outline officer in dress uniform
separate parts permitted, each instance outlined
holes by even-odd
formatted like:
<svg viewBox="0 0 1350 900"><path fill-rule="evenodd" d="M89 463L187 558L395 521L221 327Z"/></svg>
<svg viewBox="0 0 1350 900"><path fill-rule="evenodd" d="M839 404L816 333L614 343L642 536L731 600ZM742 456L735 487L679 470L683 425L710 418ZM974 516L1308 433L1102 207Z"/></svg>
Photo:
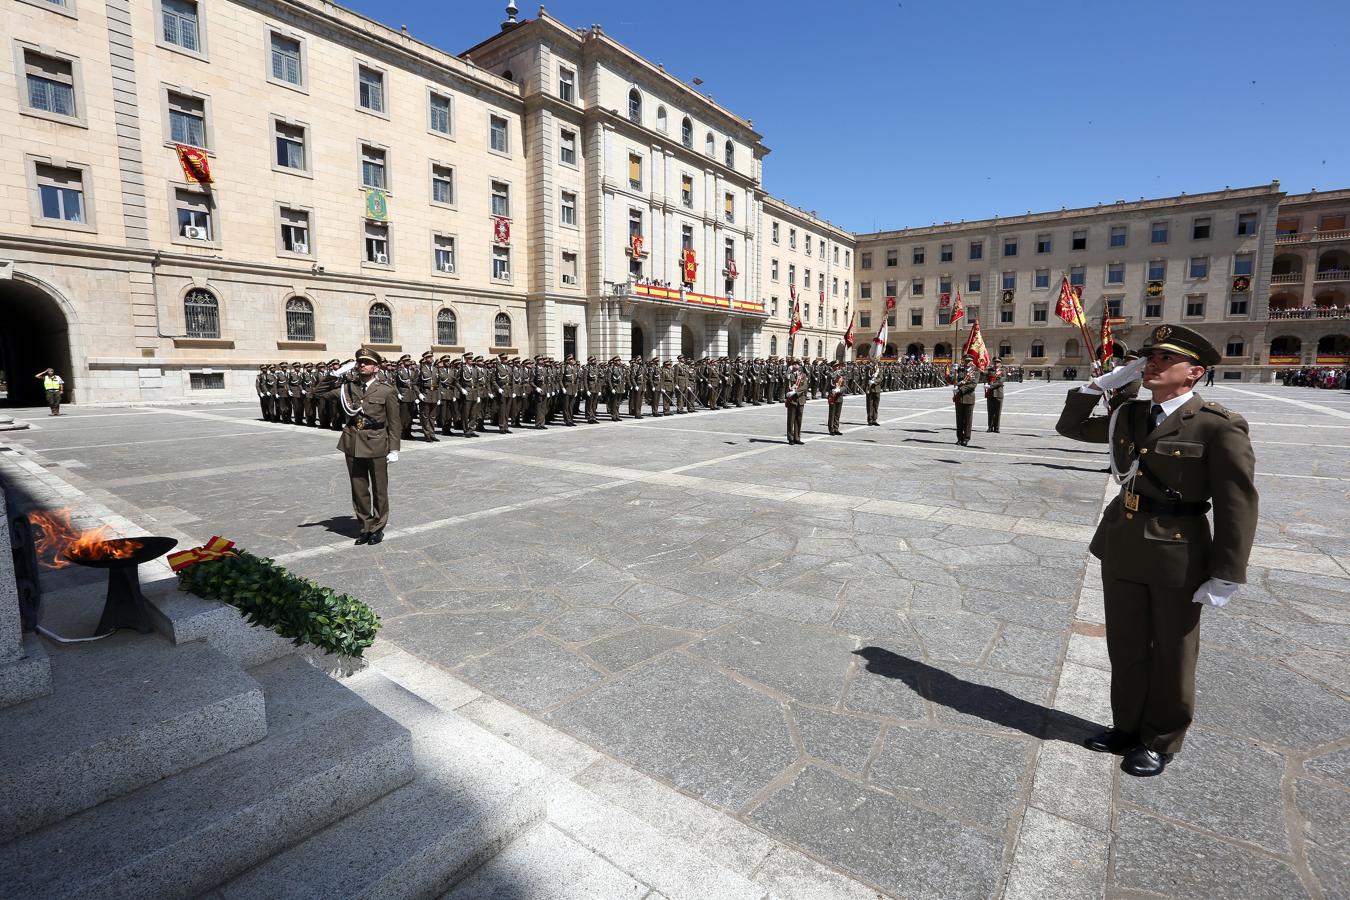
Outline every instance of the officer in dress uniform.
<svg viewBox="0 0 1350 900"><path fill-rule="evenodd" d="M804 367L793 365L788 372L785 399L787 414L787 440L790 445L799 445L803 443L800 436L804 410L807 401L808 387L808 376Z"/></svg>
<svg viewBox="0 0 1350 900"><path fill-rule="evenodd" d="M832 369L832 373L829 379L829 387L827 395L827 430L830 435L841 435L840 420L846 390L845 375L842 370L842 363L834 362Z"/></svg>
<svg viewBox="0 0 1350 900"><path fill-rule="evenodd" d="M361 527L361 533L355 544L380 544L388 518L388 462L397 461L402 431L400 417L401 410L394 388L376 379L377 368L383 361L376 351L363 346L355 353L355 361L324 377L312 389L313 394L336 396L346 419L337 448L344 453L350 480L353 508ZM350 383L342 377L354 368L359 380Z"/></svg>
<svg viewBox="0 0 1350 900"><path fill-rule="evenodd" d="M414 387L423 441L438 442L434 426L439 399L434 354L427 350L421 357L415 370Z"/></svg>
<svg viewBox="0 0 1350 900"><path fill-rule="evenodd" d="M626 392L626 386L628 378L626 368L619 356L613 356L610 361L606 376L606 406L611 421L620 421L620 401Z"/></svg>
<svg viewBox="0 0 1350 900"><path fill-rule="evenodd" d="M879 426L879 407L882 390L882 369L878 363L874 362L866 366L866 380L864 385L867 423L870 426Z"/></svg>
<svg viewBox="0 0 1350 900"><path fill-rule="evenodd" d="M976 370L974 364L974 357L970 354L966 354L961 365L954 370L953 398L956 414L957 445L968 446L971 434L975 400L975 388Z"/></svg>
<svg viewBox="0 0 1350 900"><path fill-rule="evenodd" d="M568 427L575 427L575 416L578 394L581 384L581 369L573 355L568 355L562 368L560 383L563 399L562 409L564 425Z"/></svg>
<svg viewBox="0 0 1350 900"><path fill-rule="evenodd" d="M1140 359L1100 376L1084 387L1070 390L1056 428L1061 435L1082 441L1109 444L1113 475L1123 490L1104 512L1089 549L1101 562L1111 683L1112 727L1084 742L1091 750L1125 754L1121 769L1135 776L1159 775L1181 746L1193 717L1200 616L1203 605L1223 606L1244 581L1258 518L1258 496L1254 484L1254 455L1245 419L1216 403L1205 401L1192 391L1207 369L1221 362L1221 355L1201 334L1178 325L1159 325L1143 346ZM1128 383L1139 371L1152 399L1127 401L1106 416L1093 416L1103 392ZM1206 514L1213 507L1213 536Z"/></svg>
<svg viewBox="0 0 1350 900"><path fill-rule="evenodd" d="M984 391L986 401L988 420L987 433L999 433L1001 412L1004 396L1005 374L1000 361L994 360L985 373L986 385Z"/></svg>
<svg viewBox="0 0 1350 900"><path fill-rule="evenodd" d="M264 363L259 365L259 372L255 379L255 388L259 401L262 418L266 421L272 421L271 406L272 399L267 387L268 365Z"/></svg>

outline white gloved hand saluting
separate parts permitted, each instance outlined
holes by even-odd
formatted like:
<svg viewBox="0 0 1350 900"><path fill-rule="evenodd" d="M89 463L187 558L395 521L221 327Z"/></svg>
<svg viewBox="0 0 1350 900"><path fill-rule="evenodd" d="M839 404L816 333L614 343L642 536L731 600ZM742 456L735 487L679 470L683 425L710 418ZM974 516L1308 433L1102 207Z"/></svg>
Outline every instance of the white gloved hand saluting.
<svg viewBox="0 0 1350 900"><path fill-rule="evenodd" d="M352 360L342 365L336 370L335 374L340 377L353 370L357 364L355 360Z"/></svg>
<svg viewBox="0 0 1350 900"><path fill-rule="evenodd" d="M399 454L398 451L391 451L388 453L387 460L389 462L397 462L399 458Z"/></svg>
<svg viewBox="0 0 1350 900"><path fill-rule="evenodd" d="M1226 605L1239 586L1237 583L1215 578L1210 578L1199 587L1193 596L1193 602L1221 608Z"/></svg>
<svg viewBox="0 0 1350 900"><path fill-rule="evenodd" d="M1085 387L1081 389L1087 392L1099 392L1116 389L1129 383L1139 376L1147 362L1147 358L1141 357L1096 377Z"/></svg>

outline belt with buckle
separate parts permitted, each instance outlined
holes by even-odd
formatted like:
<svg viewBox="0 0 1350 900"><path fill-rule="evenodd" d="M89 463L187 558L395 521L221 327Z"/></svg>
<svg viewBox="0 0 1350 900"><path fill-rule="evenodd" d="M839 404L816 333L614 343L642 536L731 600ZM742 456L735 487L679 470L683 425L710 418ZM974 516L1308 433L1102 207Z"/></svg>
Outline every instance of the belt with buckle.
<svg viewBox="0 0 1350 900"><path fill-rule="evenodd" d="M1160 515L1185 516L1196 516L1203 515L1211 509L1211 504L1206 501L1199 502L1169 501L1156 499L1152 497L1124 490L1121 495L1125 508L1132 511Z"/></svg>

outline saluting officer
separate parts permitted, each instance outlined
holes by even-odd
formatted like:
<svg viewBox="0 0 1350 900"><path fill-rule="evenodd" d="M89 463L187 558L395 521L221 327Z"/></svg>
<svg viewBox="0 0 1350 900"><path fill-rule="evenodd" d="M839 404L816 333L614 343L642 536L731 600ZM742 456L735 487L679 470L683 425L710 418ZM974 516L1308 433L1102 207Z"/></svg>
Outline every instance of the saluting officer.
<svg viewBox="0 0 1350 900"><path fill-rule="evenodd" d="M346 420L337 447L345 454L354 511L361 527L361 534L355 544L380 544L388 518L388 462L397 461L401 435L400 406L393 388L377 380L376 373L383 360L376 351L364 346L356 352L354 361L327 375L310 390L317 396L336 396ZM348 382L342 377L354 368L359 376L356 382Z"/></svg>
<svg viewBox="0 0 1350 900"><path fill-rule="evenodd" d="M1204 605L1223 606L1244 581L1258 518L1258 497L1254 482L1254 454L1244 418L1194 393L1193 388L1222 357L1201 334L1178 325L1159 325L1142 348L1142 359L1101 375L1085 386L1070 391L1055 430L1079 441L1109 444L1112 473L1123 489L1104 512L1089 549L1101 561L1108 652L1111 663L1112 727L1084 742L1090 750L1125 754L1121 769L1135 776L1158 775L1181 746L1194 714L1194 686L1201 609ZM1103 392L1128 383L1139 371L1152 400L1127 401L1107 416L1092 416ZM1214 508L1214 535L1205 514Z"/></svg>
<svg viewBox="0 0 1350 900"><path fill-rule="evenodd" d="M999 433L1001 412L1004 396L1005 375L1000 361L994 360L985 373L986 383L984 393L986 401L988 420L987 433Z"/></svg>

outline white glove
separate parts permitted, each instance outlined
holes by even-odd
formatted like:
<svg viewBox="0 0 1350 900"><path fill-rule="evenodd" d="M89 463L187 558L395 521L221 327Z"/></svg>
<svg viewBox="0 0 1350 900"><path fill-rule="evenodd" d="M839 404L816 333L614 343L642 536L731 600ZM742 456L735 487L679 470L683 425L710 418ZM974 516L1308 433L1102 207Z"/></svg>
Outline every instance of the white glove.
<svg viewBox="0 0 1350 900"><path fill-rule="evenodd" d="M1193 596L1193 602L1221 608L1226 605L1239 587L1237 583L1215 578L1210 578L1199 587Z"/></svg>
<svg viewBox="0 0 1350 900"><path fill-rule="evenodd" d="M356 362L353 360L344 364L337 369L335 374L340 377L356 368Z"/></svg>
<svg viewBox="0 0 1350 900"><path fill-rule="evenodd" d="M1091 384L1102 391L1115 389L1127 384L1135 379L1147 363L1147 358L1141 357L1121 366L1116 368L1093 379Z"/></svg>
<svg viewBox="0 0 1350 900"><path fill-rule="evenodd" d="M399 454L398 451L389 451L387 458L388 462L397 462L399 458Z"/></svg>

